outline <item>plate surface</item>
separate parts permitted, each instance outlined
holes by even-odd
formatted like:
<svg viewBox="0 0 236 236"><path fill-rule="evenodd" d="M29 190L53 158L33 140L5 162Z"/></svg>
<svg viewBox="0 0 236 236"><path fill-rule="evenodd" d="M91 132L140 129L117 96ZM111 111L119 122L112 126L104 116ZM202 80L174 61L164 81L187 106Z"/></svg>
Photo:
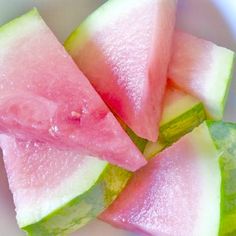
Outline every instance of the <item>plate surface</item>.
<svg viewBox="0 0 236 236"><path fill-rule="evenodd" d="M197 36L210 40L218 44L229 48L236 51L236 0L179 0L177 20L177 27L188 32L192 33ZM17 16L22 14L30 9L34 6L38 8L41 14L51 28L60 40L62 42L77 25L91 12L106 0L19 0L0 0L0 25ZM15 219L14 204L13 206L12 197L8 189L7 181L2 161L0 158L0 235L5 236L20 236L25 235L18 228ZM128 236L135 235L124 231L115 229L108 225L96 220L91 223L79 231L73 234L73 236ZM230 97L226 109L225 120L230 121L236 121L236 69L234 73L234 79L230 91Z"/></svg>

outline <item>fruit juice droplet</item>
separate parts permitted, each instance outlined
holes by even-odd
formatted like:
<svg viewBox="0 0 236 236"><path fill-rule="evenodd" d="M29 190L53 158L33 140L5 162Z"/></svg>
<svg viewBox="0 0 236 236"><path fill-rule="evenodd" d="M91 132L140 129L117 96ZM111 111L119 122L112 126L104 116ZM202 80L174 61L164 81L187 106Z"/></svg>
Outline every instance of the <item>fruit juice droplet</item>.
<svg viewBox="0 0 236 236"><path fill-rule="evenodd" d="M53 137L57 135L59 131L59 130L58 126L54 125L50 127L52 128L49 129L49 132Z"/></svg>

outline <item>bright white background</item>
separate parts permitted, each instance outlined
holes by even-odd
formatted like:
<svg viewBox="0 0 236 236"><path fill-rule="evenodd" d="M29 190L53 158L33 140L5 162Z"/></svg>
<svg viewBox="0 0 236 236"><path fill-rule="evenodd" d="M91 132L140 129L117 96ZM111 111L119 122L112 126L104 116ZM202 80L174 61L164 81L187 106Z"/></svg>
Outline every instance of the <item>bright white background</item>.
<svg viewBox="0 0 236 236"><path fill-rule="evenodd" d="M185 30L199 36L236 51L236 0L179 0L177 23L177 28ZM48 24L62 42L68 35L81 21L84 18L105 0L0 0L0 25L36 6ZM2 161L0 159L0 236L17 236L24 235L18 228L15 221L15 217L14 208L11 195L8 188ZM131 236L132 234L127 232L115 229L110 226L98 221L94 221L78 232L73 234L73 236ZM234 80L231 87L230 94L230 98L227 105L226 111L225 120L230 121L236 121L236 81ZM234 72L235 80L236 77Z"/></svg>

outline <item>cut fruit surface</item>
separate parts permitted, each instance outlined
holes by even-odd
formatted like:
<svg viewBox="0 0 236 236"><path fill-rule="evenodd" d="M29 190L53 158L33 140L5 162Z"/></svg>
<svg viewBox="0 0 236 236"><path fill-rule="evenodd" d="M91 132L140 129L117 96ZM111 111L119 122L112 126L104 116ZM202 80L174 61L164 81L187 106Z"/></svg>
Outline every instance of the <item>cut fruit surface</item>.
<svg viewBox="0 0 236 236"><path fill-rule="evenodd" d="M175 22L176 0L141 0L137 1L129 0L124 1L116 0L110 0L99 8L83 22L79 28L72 34L65 43L66 48L80 68L88 78L103 99L120 118L139 136L149 140L156 141L157 138L158 124L161 118L162 102L166 81L167 67L170 57L170 51L172 43L172 36Z"/></svg>
<svg viewBox="0 0 236 236"><path fill-rule="evenodd" d="M148 159L154 157L158 153L168 146L169 146L180 138L187 133L191 131L200 124L207 118L205 113L203 104L198 100L191 96L177 89L170 85L168 85L165 95L164 102L164 107L160 124L159 138L157 142L148 142L144 150L144 154Z"/></svg>
<svg viewBox="0 0 236 236"><path fill-rule="evenodd" d="M221 152L217 150L213 142L206 124L204 123L153 159L143 168L136 173L127 186L114 203L101 215L101 219L115 226L132 231L149 235L179 235L183 236L196 235L206 236L218 234L220 222L220 205L221 177L219 159Z"/></svg>
<svg viewBox="0 0 236 236"><path fill-rule="evenodd" d="M17 215L17 219L19 226L31 235L62 235L73 231L82 226L102 212L116 197L125 185L130 173L118 167L113 166L104 161L88 156L83 156L73 151L61 151L46 144L22 141L6 135L0 135L0 145L1 145L10 188L13 194Z"/></svg>
<svg viewBox="0 0 236 236"><path fill-rule="evenodd" d="M229 86L230 84L234 58L234 53L226 48L220 47L211 42L204 40L183 32L176 32L174 38L174 49L172 59L170 65L169 64L168 78L178 87L202 101L206 108L208 117L219 120L223 118L225 104L228 94Z"/></svg>
<svg viewBox="0 0 236 236"><path fill-rule="evenodd" d="M63 149L72 149L78 151L82 154L95 156L132 171L136 170L146 163L144 158L123 130L108 108L88 81L46 25L35 9L0 28L0 130L21 139L47 142L56 147Z"/></svg>

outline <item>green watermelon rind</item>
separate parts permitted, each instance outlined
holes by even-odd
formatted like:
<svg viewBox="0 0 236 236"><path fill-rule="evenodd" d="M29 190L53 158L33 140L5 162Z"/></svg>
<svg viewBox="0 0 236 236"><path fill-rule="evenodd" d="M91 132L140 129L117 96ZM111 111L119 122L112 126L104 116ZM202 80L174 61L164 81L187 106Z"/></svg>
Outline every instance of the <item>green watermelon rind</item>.
<svg viewBox="0 0 236 236"><path fill-rule="evenodd" d="M120 168L107 164L103 171L95 183L89 190L73 199L71 201L57 209L50 214L34 224L28 225L22 228L24 230L30 235L63 235L73 231L81 227L94 218L107 208L123 189L130 177L131 173ZM23 16L16 19L1 27L0 31L9 30L9 26L14 31L15 23L20 21L18 20L26 21L30 20L30 18L38 15L38 11L34 8L33 10ZM134 135L130 129L126 129L127 133L131 136L132 139L140 149L144 148L146 141L138 138ZM178 121L191 114L189 113L163 126L161 133L165 136L165 131L171 130L173 125ZM83 25L71 35L72 38L77 36L78 30L84 30ZM110 188L115 184L110 182L112 179L113 183L116 178L118 185L112 189ZM202 109L202 105L198 104L195 110ZM174 140L180 137L183 133L175 136ZM199 120L203 121L203 115ZM170 138L172 134L168 134ZM86 31L83 31L84 36ZM185 132L192 131L189 130Z"/></svg>
<svg viewBox="0 0 236 236"><path fill-rule="evenodd" d="M143 153L144 150L146 146L147 142L147 140L140 137L135 134L129 127L125 127L125 131L131 139L136 146L137 146L139 150Z"/></svg>
<svg viewBox="0 0 236 236"><path fill-rule="evenodd" d="M23 227L23 230L27 231L29 235L63 235L72 232L77 229L81 228L81 227L104 211L115 199L123 189L132 175L132 173L111 165L107 164L103 172L100 177L88 191L72 200L68 203L34 224ZM176 135L174 140L179 138L184 134L191 131L192 129L205 120L205 115L203 105L198 102L193 108L167 123L164 122L162 132L165 137L172 134L164 135L166 130L171 127L180 125L187 122L193 126L184 132L183 128L179 133L180 136ZM147 141L138 137L129 129L125 129L127 133L132 136L132 140L136 140L136 145L142 150L146 142ZM76 212L76 217L68 222L64 221ZM114 186L114 181L117 181L116 187L111 190L111 186ZM84 211L84 215L80 213ZM85 209L90 208L89 211Z"/></svg>
<svg viewBox="0 0 236 236"><path fill-rule="evenodd" d="M177 140L185 134L191 132L194 127L196 127L203 122L206 118L203 104L202 103L198 103L189 110L182 114L180 116L164 125L160 127L160 134L159 139L163 142L171 144Z"/></svg>
<svg viewBox="0 0 236 236"><path fill-rule="evenodd" d="M229 50L228 61L229 59L228 68L228 72L229 70L228 76L229 77L225 78L225 86L224 90L225 92L223 97L222 98L220 105L220 112L219 116L217 120L221 120L223 117L226 105L227 102L230 89L230 86L232 81L234 69L234 64L236 56L234 52L230 51ZM226 63L228 62L223 62Z"/></svg>
<svg viewBox="0 0 236 236"><path fill-rule="evenodd" d="M202 124L184 137L188 142L190 150L196 154L193 154L196 161L196 173L200 178L199 180L201 184L201 194L198 196L200 200L198 205L197 214L197 219L193 225L192 230L190 235L217 235L220 227L220 207L221 175L219 160L221 157L221 153L215 146L206 122L203 122ZM148 231L148 229L142 221L142 217L136 221L129 221L130 213L127 218L124 213L128 210L127 205L122 203L126 198L121 198L122 200L113 208L100 218L107 223L112 224L117 227L123 229L127 229L131 228L135 232L143 232L147 234L155 232L163 233L162 226L164 226L164 232L175 233L171 232L168 228L171 224L160 222L160 228L154 228ZM139 210L145 210L141 203L141 205L133 206L133 209L142 208ZM124 206L124 211L119 212L118 208ZM141 202L144 200L141 194ZM132 186L134 187L138 184L137 184ZM168 190L168 186L165 186Z"/></svg>
<svg viewBox="0 0 236 236"><path fill-rule="evenodd" d="M218 120L222 120L222 119L224 115L225 107L228 97L231 83L233 76L232 77L234 64L235 57L235 53L232 51L223 47L215 46L214 54L215 53L214 57L215 59L213 63L213 68L218 68L218 69L214 71L218 73L211 75L215 77L215 81L213 81L215 84L213 88L209 92L213 94L204 102L203 103L205 107L208 120L209 119ZM223 69L221 69L222 64L223 65L224 65ZM215 97L214 94L218 94ZM209 84L210 89L211 85Z"/></svg>
<svg viewBox="0 0 236 236"><path fill-rule="evenodd" d="M96 181L87 191L73 199L66 204L57 209L50 214L43 218L39 221L27 226L21 227L29 235L63 235L68 233L83 226L87 222L101 213L105 209L106 209L124 187L130 173L118 167L106 163L102 169L101 174L100 172ZM40 21L41 19L38 12L36 8L33 8L32 10L21 16L7 23L0 26L0 30L1 34L4 34L6 39L11 38L11 34L18 30L19 21L23 23L29 21L33 18L38 18ZM73 220L66 221L66 219L69 219L69 216L73 216ZM76 211L78 213L73 215ZM2 40L1 43L5 43Z"/></svg>
<svg viewBox="0 0 236 236"><path fill-rule="evenodd" d="M32 224L20 227L30 235L62 235L73 231L83 226L85 223L94 218L107 208L124 187L130 173L120 168L107 163L105 163L104 166L98 174L98 177L94 183L90 187L90 189L74 198L39 221ZM7 40L12 38L12 34L20 30L18 26L20 21L22 23L31 21L32 17L34 19L42 20L36 8L33 8L32 10L21 16L7 23L0 26L0 32L4 35ZM69 216L73 216L73 219L67 220ZM5 43L2 40L0 44ZM77 211L77 214L71 214Z"/></svg>
<svg viewBox="0 0 236 236"><path fill-rule="evenodd" d="M11 36L11 34L10 29L15 32L15 30L19 30L18 24L20 23L18 22L28 22L33 16L33 18L37 17L40 21L41 19L37 9L36 8L32 8L32 10L31 10L25 14L14 19L10 21L9 22L2 25L0 25L0 30L1 34L5 34L9 35L10 38Z"/></svg>
<svg viewBox="0 0 236 236"><path fill-rule="evenodd" d="M203 104L200 102L196 102L198 103L193 103L191 107L186 107L187 110L184 110L179 116L172 120L166 123L165 123L160 127L159 138L158 142L155 143L149 142L147 144L144 151L144 154L148 159L153 157L164 149L169 146L175 142L184 135L190 132L196 127L201 124L205 119L206 121L206 116Z"/></svg>
<svg viewBox="0 0 236 236"><path fill-rule="evenodd" d="M81 45L89 39L91 33L96 31L99 27L106 27L107 23L111 19L115 20L114 19L115 17L119 18L120 17L118 13L123 11L122 7L126 4L124 0L124 4L119 0L113 0L111 1L107 1L104 3L97 9L93 12L75 29L69 36L64 43L64 46L71 56L72 54L73 56L74 47ZM116 11L112 10L116 8ZM105 14L106 18L103 18ZM129 4L133 4L132 2Z"/></svg>
<svg viewBox="0 0 236 236"><path fill-rule="evenodd" d="M189 67L187 71L192 71L193 73L192 78L187 80L187 76L185 79L185 83L181 84L181 77L176 77L175 71L180 71L183 69L186 73L183 62L178 69L176 64L170 66L169 72L168 76L171 82L177 87L194 96L203 102L204 106L205 106L208 119L222 120L224 113L225 107L229 92L230 85L232 80L232 76L235 54L232 50L222 47L210 42L203 39L198 38L192 35L182 32L176 32L176 38L177 46L173 55L177 54L176 60L181 57L181 53L193 59L193 55L191 49L191 45L196 46L202 49L203 56L197 55L199 61L201 56L206 58L206 60L209 60L209 66L202 68L202 72L201 71L201 66L196 66L199 64L194 63L193 68ZM194 74L198 69L200 78L202 73L205 78L205 80L202 85L198 83L197 78ZM187 41L188 46L184 45ZM204 49L206 52L205 54Z"/></svg>
<svg viewBox="0 0 236 236"><path fill-rule="evenodd" d="M235 235L236 229L236 223L235 225L236 219L236 123L228 123L212 121L208 121L207 124L209 128L212 138L217 148L222 152L222 156L220 160L221 173L222 177L221 192L221 218L219 236L231 236Z"/></svg>
<svg viewBox="0 0 236 236"><path fill-rule="evenodd" d="M70 55L72 55L74 46L73 47L73 42L77 41L78 43L82 43L80 42L82 41L78 42L76 39L78 36L79 35L83 35L84 38L88 38L86 36L86 30L85 30L83 25L85 23L82 23L82 25L81 25L71 33L64 43L64 46L67 51Z"/></svg>
<svg viewBox="0 0 236 236"><path fill-rule="evenodd" d="M66 235L82 227L83 226L102 212L110 205L122 190L125 187L126 183L131 175L131 173L118 167L108 164L107 164L101 174L97 180L89 190L80 195L73 199L63 206L57 209L53 212L39 221L33 224L21 228L29 235L36 236L42 235L46 236L59 235Z"/></svg>

